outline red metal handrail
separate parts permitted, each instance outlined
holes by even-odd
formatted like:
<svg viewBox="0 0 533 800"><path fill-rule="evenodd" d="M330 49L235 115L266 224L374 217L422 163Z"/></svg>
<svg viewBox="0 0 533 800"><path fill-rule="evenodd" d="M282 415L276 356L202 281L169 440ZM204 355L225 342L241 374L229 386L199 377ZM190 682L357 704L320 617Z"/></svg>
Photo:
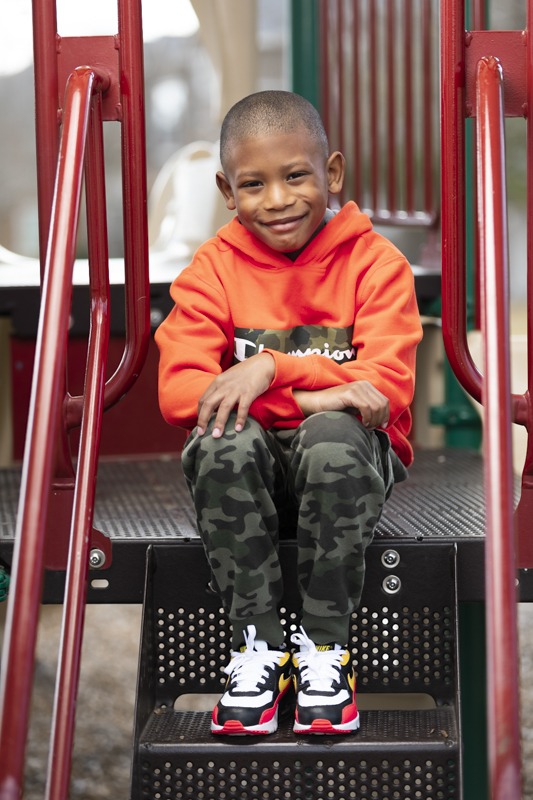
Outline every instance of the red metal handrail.
<svg viewBox="0 0 533 800"><path fill-rule="evenodd" d="M110 326L108 257L103 144L102 99L99 93L94 97L88 130L85 168L87 195L92 200L87 206L87 228L97 234L89 238L89 260L91 267L91 327L87 360L87 372L81 428L79 455L74 496L59 663L54 706L46 798L50 800L61 800L68 797L75 723L75 704L79 680L80 662L84 625L90 542L93 517L97 467L104 403L104 394Z"/></svg>
<svg viewBox="0 0 533 800"><path fill-rule="evenodd" d="M465 32L465 0L441 0L441 29L444 33L441 54L441 164L442 180L441 203L442 227L442 316L443 338L447 356L456 377L468 393L477 400L481 401L483 379L471 355L467 340L466 296L467 292L465 173L465 113L473 114L475 99L472 95L472 88L467 85L467 69L472 48L468 47L472 34ZM512 394L513 422L527 426L530 412L526 395ZM486 39L477 31L478 51ZM506 40L504 46L510 45L512 41Z"/></svg>
<svg viewBox="0 0 533 800"><path fill-rule="evenodd" d="M521 779L517 633L513 515L513 480L511 442L511 395L509 341L509 292L505 172L503 91L501 66L497 58L487 57L479 61L476 80L478 209L481 311L484 351L484 376L482 394L485 409L484 454L486 513L486 537L485 558L488 700L487 706L491 797L495 800L521 800Z"/></svg>
<svg viewBox="0 0 533 800"><path fill-rule="evenodd" d="M475 115L475 67L480 57L489 53L505 59L504 70L505 81L511 91L504 98L506 116L522 115L533 97L533 39L519 31L486 31L464 32L465 0L441 0L441 28L443 32L441 74L442 210L442 323L444 344L449 361L460 383L476 400L481 401L482 378L469 350L467 338L466 296L467 292L465 174L465 114ZM512 421L524 426L528 433L528 444L523 472L521 497L516 510L518 567L533 568L533 538L530 534L530 521L533 514L533 350L533 316L528 313L528 390L522 394L511 394ZM528 220L533 213L533 191L532 158L533 126L528 119ZM528 299L533 296L531 280L533 260L533 237L528 235ZM528 18L533 21L533 0L528 0Z"/></svg>
<svg viewBox="0 0 533 800"><path fill-rule="evenodd" d="M148 243L146 213L146 160L144 130L144 98L142 16L140 0L118 0L119 35L111 38L118 57L118 71L117 82L120 86L120 103L103 118L121 120L122 143L123 208L126 318L126 336L123 356L115 372L106 383L105 408L117 403L131 387L137 378L146 356L150 336L149 305ZM46 252L55 174L55 161L59 141L57 109L60 105L58 73L58 46L62 39L57 35L56 0L34 0L33 9L35 82L39 216L41 254ZM65 406L67 428L76 427L81 423L83 398L67 396ZM91 59L72 64L73 68ZM90 37L83 37L90 46Z"/></svg>
<svg viewBox="0 0 533 800"><path fill-rule="evenodd" d="M136 381L146 358L150 336L150 288L148 268L146 157L144 126L144 85L142 23L141 0L118 0L119 35L117 44L119 51L120 113L122 137L122 171L125 283L125 299L126 339L122 358L115 372L107 382L105 390L105 409L109 408L123 397ZM68 396L66 404L66 419L68 427L74 427L80 424L82 410L82 398Z"/></svg>
<svg viewBox="0 0 533 800"><path fill-rule="evenodd" d="M75 254L77 224L81 199L85 145L92 91L104 88L105 82L95 71L86 69L74 72L68 83L65 120L61 142L51 220L50 242L47 253L28 426L16 531L11 590L6 627L5 643L0 679L0 797L4 800L14 800L20 796L33 676L38 617L42 583L46 515L52 471L51 420L57 420L56 410L61 401L60 392L65 368L72 276Z"/></svg>
<svg viewBox="0 0 533 800"><path fill-rule="evenodd" d="M465 191L464 187L465 165L465 92L464 23L465 15L464 0L441 0L441 28L443 32L443 40L441 52L441 148L442 198L441 202L442 234L442 318L443 338L448 359L455 374L463 386L476 400L481 401L481 375L474 362L467 344L466 295Z"/></svg>
<svg viewBox="0 0 533 800"><path fill-rule="evenodd" d="M59 521L70 523L70 541L59 670L57 677L47 789L47 800L62 800L68 796L76 694L78 682L98 452L103 407L117 401L132 384L141 369L149 341L149 292L146 199L141 0L119 0L119 36L65 40L65 49L72 58L79 55L78 41L86 48L99 48L95 61L104 67L74 67L68 77L64 103L58 96L58 63L61 41L56 32L55 0L34 1L34 45L36 80L38 178L41 249L48 242L43 267L43 291L15 543L12 579L0 682L0 799L13 800L21 796L38 619L47 537L46 518L52 480L73 491L72 512ZM102 119L121 119L122 137L126 304L126 343L122 361L111 380L105 383L109 329L109 292ZM91 299L91 326L84 397L65 399L65 367L72 278L85 155ZM82 430L76 482L70 481L72 472L64 430L81 422ZM63 132L58 143L58 102L63 114ZM53 164L57 153L57 171L52 185ZM116 51L120 67L114 74Z"/></svg>

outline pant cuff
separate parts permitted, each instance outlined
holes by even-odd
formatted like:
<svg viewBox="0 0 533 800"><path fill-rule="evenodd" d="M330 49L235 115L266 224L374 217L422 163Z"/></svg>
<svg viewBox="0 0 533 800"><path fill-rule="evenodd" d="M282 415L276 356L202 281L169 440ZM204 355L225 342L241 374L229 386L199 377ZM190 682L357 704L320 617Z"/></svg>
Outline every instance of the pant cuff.
<svg viewBox="0 0 533 800"><path fill-rule="evenodd" d="M249 625L255 625L256 629L256 639L266 641L271 647L277 647L283 644L285 640L285 634L276 611L272 610L263 614L247 617L245 619L231 620L232 626L232 648L237 651L244 643L244 632Z"/></svg>
<svg viewBox="0 0 533 800"><path fill-rule="evenodd" d="M343 616L329 617L320 617L309 614L304 611L302 617L302 626L309 637L315 644L322 644L337 643L343 646L347 646L350 636L350 625L351 615L349 614Z"/></svg>

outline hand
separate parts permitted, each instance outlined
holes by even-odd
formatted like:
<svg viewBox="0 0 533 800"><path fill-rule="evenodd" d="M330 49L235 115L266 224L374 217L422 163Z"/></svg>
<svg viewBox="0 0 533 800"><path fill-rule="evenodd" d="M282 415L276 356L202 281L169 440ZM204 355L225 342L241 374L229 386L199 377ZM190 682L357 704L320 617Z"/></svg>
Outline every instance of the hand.
<svg viewBox="0 0 533 800"><path fill-rule="evenodd" d="M230 413L237 407L236 431L241 431L246 421L250 407L254 400L268 389L274 377L275 371L275 363L273 357L268 353L262 353L253 356L223 372L215 378L200 398L198 405L198 416L197 431L199 435L203 434L211 418L216 414L212 434L214 438L218 438L222 435Z"/></svg>
<svg viewBox="0 0 533 800"><path fill-rule="evenodd" d="M372 429L377 427L386 428L389 421L389 400L368 381L362 380L315 391L294 390L293 395L305 416L322 411L330 411L347 410L359 414L362 422L367 428Z"/></svg>

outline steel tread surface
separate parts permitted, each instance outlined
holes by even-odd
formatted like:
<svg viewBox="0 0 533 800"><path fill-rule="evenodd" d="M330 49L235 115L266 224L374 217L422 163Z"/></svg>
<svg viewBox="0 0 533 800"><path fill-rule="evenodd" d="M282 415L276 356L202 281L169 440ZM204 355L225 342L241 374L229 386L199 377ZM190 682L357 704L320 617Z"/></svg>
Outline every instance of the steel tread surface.
<svg viewBox="0 0 533 800"><path fill-rule="evenodd" d="M282 721L276 734L265 737L213 737L209 731L209 713L187 712L187 720L175 727L172 713L155 714L147 727L147 733L159 738L144 739L139 749L137 778L132 787L132 800L153 800L157 798L207 800L215 797L219 800L242 800L284 798L352 800L462 800L460 745L455 737L454 712L449 707L423 712L362 712L362 729L354 736L315 736L297 737L292 733L290 720Z"/></svg>
<svg viewBox="0 0 533 800"><path fill-rule="evenodd" d="M292 719L288 717L280 720L278 731L267 737L244 737L236 736L214 737L210 731L210 712L183 711L179 712L163 709L154 710L148 721L139 742L140 751L146 748L155 753L179 749L185 757L187 752L203 748L210 751L216 750L221 742L225 752L241 751L244 744L248 750L265 749L273 756L277 747L298 749L302 746L320 752L334 745L336 751L370 748L388 751L392 747L422 747L448 751L457 745L458 737L455 709L449 705L432 709L414 710L384 710L360 711L361 726L356 734L349 736L295 736L292 730Z"/></svg>
<svg viewBox="0 0 533 800"><path fill-rule="evenodd" d="M484 514L482 460L477 451L449 450L418 450L407 481L396 486L385 507L375 538L408 538L418 540L426 538L479 539L484 535ZM164 457L139 460L101 461L99 468L94 524L114 541L196 539L195 515L180 466L179 458ZM21 472L16 469L0 470L0 541L13 539Z"/></svg>

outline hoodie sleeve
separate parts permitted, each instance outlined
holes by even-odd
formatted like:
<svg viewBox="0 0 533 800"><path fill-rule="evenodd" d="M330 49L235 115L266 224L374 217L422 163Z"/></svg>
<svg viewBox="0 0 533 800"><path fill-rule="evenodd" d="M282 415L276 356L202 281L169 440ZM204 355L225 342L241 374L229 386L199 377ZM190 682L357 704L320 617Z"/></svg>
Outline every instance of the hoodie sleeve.
<svg viewBox="0 0 533 800"><path fill-rule="evenodd" d="M199 398L217 374L231 365L231 353L228 360L230 316L225 294L220 287L207 282L192 265L201 261L201 257L177 277L170 290L175 306L156 332L155 339L160 351L159 376L159 403L163 417L171 424L190 429L196 424Z"/></svg>

